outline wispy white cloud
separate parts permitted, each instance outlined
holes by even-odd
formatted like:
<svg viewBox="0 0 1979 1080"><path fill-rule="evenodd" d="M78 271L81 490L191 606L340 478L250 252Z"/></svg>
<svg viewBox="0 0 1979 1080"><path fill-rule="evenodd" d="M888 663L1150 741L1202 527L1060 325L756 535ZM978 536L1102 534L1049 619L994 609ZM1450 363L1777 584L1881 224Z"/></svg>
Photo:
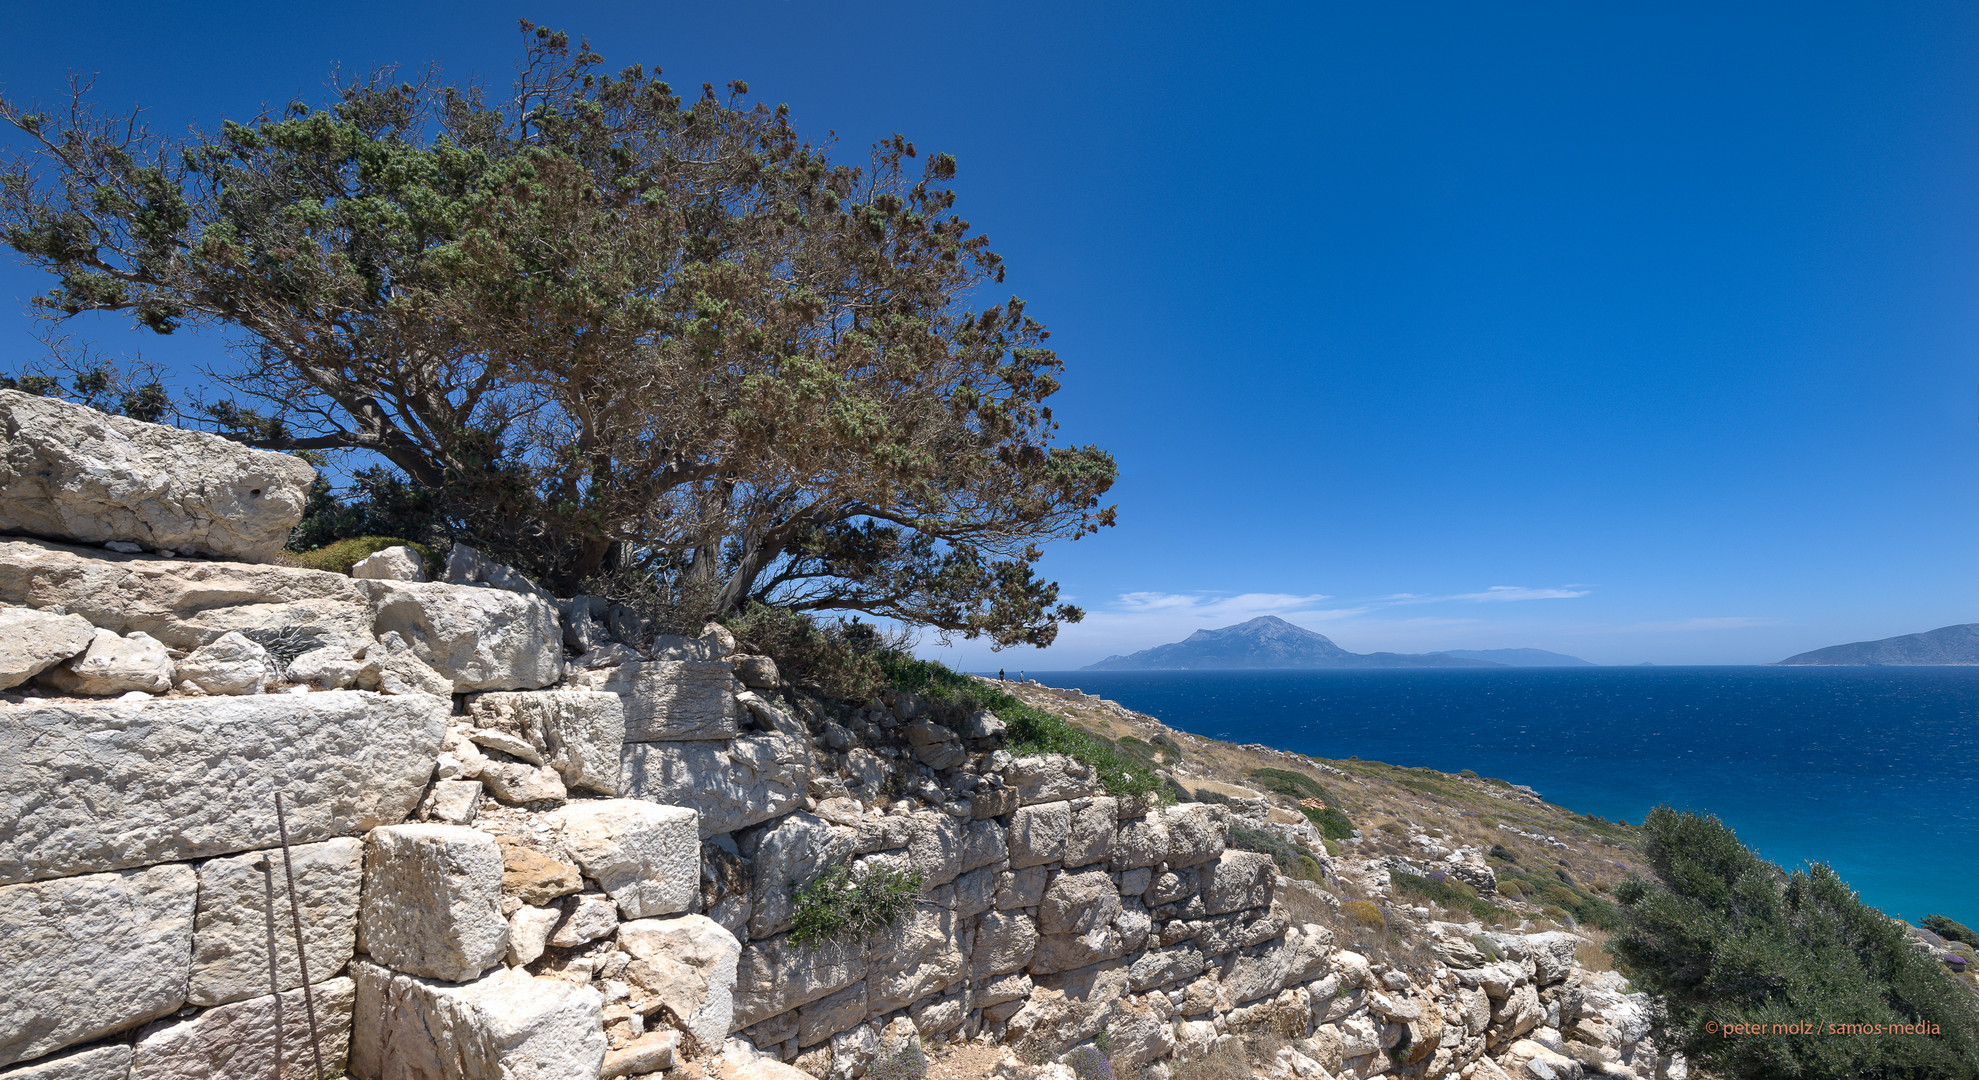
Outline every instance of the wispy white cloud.
<svg viewBox="0 0 1979 1080"><path fill-rule="evenodd" d="M1555 588L1533 588L1518 586L1496 585L1479 592L1452 595L1446 599L1456 601L1481 602L1503 602L1579 598L1588 595L1590 590L1581 586L1570 586Z"/></svg>
<svg viewBox="0 0 1979 1080"><path fill-rule="evenodd" d="M1610 627L1588 628L1583 632L1604 633L1660 633L1740 629L1783 625L1785 620L1773 617L1743 616L1725 616L1721 617L1696 617L1685 619L1643 622Z"/></svg>

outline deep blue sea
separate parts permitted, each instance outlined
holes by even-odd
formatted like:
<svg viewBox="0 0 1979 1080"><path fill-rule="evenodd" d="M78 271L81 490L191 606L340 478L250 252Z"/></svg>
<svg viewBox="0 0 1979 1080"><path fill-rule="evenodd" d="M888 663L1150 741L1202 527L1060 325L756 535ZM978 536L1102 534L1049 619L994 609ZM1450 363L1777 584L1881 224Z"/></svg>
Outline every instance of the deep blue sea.
<svg viewBox="0 0 1979 1080"><path fill-rule="evenodd" d="M1642 668L1188 672L1030 672L1029 678L1104 696L1191 733L1242 743L1258 743L1328 758L1361 758L1453 772L1466 768L1533 787L1554 804L1636 824L1657 803L1715 813L1766 858L1791 868L1809 861L1826 861L1872 905L1913 922L1932 912L1979 925L1979 668Z"/></svg>

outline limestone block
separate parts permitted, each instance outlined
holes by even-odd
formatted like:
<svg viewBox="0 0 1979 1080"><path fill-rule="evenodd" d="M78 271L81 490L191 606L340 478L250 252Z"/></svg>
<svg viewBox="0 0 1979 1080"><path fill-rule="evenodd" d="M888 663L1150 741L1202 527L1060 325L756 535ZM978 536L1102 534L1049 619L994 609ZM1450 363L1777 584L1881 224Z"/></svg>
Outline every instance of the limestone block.
<svg viewBox="0 0 1979 1080"><path fill-rule="evenodd" d="M1521 983L1511 989L1504 999L1493 1003L1490 1024L1494 1041L1516 1038L1533 1030L1545 1014L1532 983Z"/></svg>
<svg viewBox="0 0 1979 1080"><path fill-rule="evenodd" d="M357 660L350 649L342 645L334 644L313 649L298 656L287 665L283 676L291 683L309 685L322 690L348 689L357 686L376 687L380 680L380 669L376 660Z"/></svg>
<svg viewBox="0 0 1979 1080"><path fill-rule="evenodd" d="M1194 978L1205 970L1207 963L1202 953L1187 944L1168 948L1150 950L1135 958L1129 969L1129 985L1131 990L1137 993L1172 983Z"/></svg>
<svg viewBox="0 0 1979 1080"><path fill-rule="evenodd" d="M195 650L178 663L176 675L181 682L196 685L207 694L225 696L264 693L276 679L273 660L265 648L237 631L229 631L214 641Z"/></svg>
<svg viewBox="0 0 1979 1080"><path fill-rule="evenodd" d="M544 762L558 771L567 787L611 795L617 794L625 728L624 709L619 695L604 692L559 690L531 692L495 692L478 694L469 701L469 711L477 726L517 736L536 749Z"/></svg>
<svg viewBox="0 0 1979 1080"><path fill-rule="evenodd" d="M0 690L13 687L46 670L85 651L90 645L96 631L86 620L76 615L48 613L21 607L0 607Z"/></svg>
<svg viewBox="0 0 1979 1080"><path fill-rule="evenodd" d="M699 812L699 831L704 838L782 816L803 803L810 774L809 748L804 742L781 733L765 732L724 744L708 741L627 743L620 788L628 796L694 809Z"/></svg>
<svg viewBox="0 0 1979 1080"><path fill-rule="evenodd" d="M197 1005L215 1005L297 988L303 983L296 961L293 923L288 901L288 881L279 849L208 860L198 866L198 893L188 1002ZM306 954L312 978L322 980L342 971L353 955L364 845L357 838L341 838L291 847L296 901L300 910ZM270 987L269 944L274 937L277 985Z"/></svg>
<svg viewBox="0 0 1979 1080"><path fill-rule="evenodd" d="M562 633L555 606L542 598L498 589L440 583L358 580L354 582L372 604L375 634L397 632L419 659L453 682L456 691L535 689L557 682L563 675Z"/></svg>
<svg viewBox="0 0 1979 1080"><path fill-rule="evenodd" d="M172 1012L185 1004L198 880L190 865L170 864L143 869L0 887L0 1008L0 1066L32 1058Z"/></svg>
<svg viewBox="0 0 1979 1080"><path fill-rule="evenodd" d="M1009 854L1008 832L1002 823L989 819L969 821L965 826L959 868L963 872L1006 862Z"/></svg>
<svg viewBox="0 0 1979 1080"><path fill-rule="evenodd" d="M1057 861L1063 856L1071 822L1070 803L1064 800L1046 803L1022 806L1014 814L1008 831L1010 863L1013 868L1024 868Z"/></svg>
<svg viewBox="0 0 1979 1080"><path fill-rule="evenodd" d="M1583 940L1573 934L1561 930L1525 935L1526 954L1535 964L1535 981L1543 987L1565 979L1576 963L1576 950Z"/></svg>
<svg viewBox="0 0 1979 1080"><path fill-rule="evenodd" d="M491 796L504 805L537 807L564 803L568 791L558 773L553 768L512 761L492 761L480 770L478 777Z"/></svg>
<svg viewBox="0 0 1979 1080"><path fill-rule="evenodd" d="M132 1055L130 1045L111 1044L39 1059L11 1069L0 1070L0 1078L7 1080L128 1080Z"/></svg>
<svg viewBox="0 0 1979 1080"><path fill-rule="evenodd" d="M1224 850L1228 833L1228 817L1223 808L1204 804L1185 804L1156 810L1143 817L1120 822L1111 864L1122 870L1166 864L1170 869L1197 865L1217 858Z"/></svg>
<svg viewBox="0 0 1979 1080"><path fill-rule="evenodd" d="M925 887L930 889L952 882L960 871L966 823L944 813L933 811L921 811L908 816L912 824L908 844L908 857L914 869L923 875Z"/></svg>
<svg viewBox="0 0 1979 1080"><path fill-rule="evenodd" d="M955 905L954 910L958 917L966 917L990 910L994 907L997 881L1000 871L997 866L984 866L959 875L954 882Z"/></svg>
<svg viewBox="0 0 1979 1080"><path fill-rule="evenodd" d="M1029 998L1033 988L1033 982L1029 976L1020 972L989 979L975 994L974 999L979 1007L994 1005Z"/></svg>
<svg viewBox="0 0 1979 1080"><path fill-rule="evenodd" d="M379 690L395 695L424 694L449 698L455 691L454 681L425 662L400 633L390 630L381 636L377 644L368 650L367 658L376 669Z"/></svg>
<svg viewBox="0 0 1979 1080"><path fill-rule="evenodd" d="M673 1028L661 1031L651 1031L633 1040L620 1049L608 1051L600 1073L601 1080L613 1080L617 1077L635 1075L647 1075L671 1068L675 1062L681 1033Z"/></svg>
<svg viewBox="0 0 1979 1080"><path fill-rule="evenodd" d="M503 859L493 836L475 830L446 825L414 824L376 828L367 836L357 945L375 961L405 973L457 982L473 979L501 961L507 950L507 924L500 911Z"/></svg>
<svg viewBox="0 0 1979 1080"><path fill-rule="evenodd" d="M412 548L400 545L382 549L352 564L350 574L352 578L378 580L392 580L406 582L423 582L427 580L422 556Z"/></svg>
<svg viewBox="0 0 1979 1080"><path fill-rule="evenodd" d="M576 672L571 679L572 688L597 690L620 695L624 705L625 739L629 744L681 740L722 740L735 738L741 734L731 670L727 662L708 660L658 660L623 664L616 667Z"/></svg>
<svg viewBox="0 0 1979 1080"><path fill-rule="evenodd" d="M1065 754L1016 756L1003 773L1005 782L1018 790L1020 803L1024 805L1085 797L1094 794L1098 787L1096 774L1088 767Z"/></svg>
<svg viewBox="0 0 1979 1080"><path fill-rule="evenodd" d="M100 627L123 633L143 630L173 649L189 650L212 641L228 631L292 626L327 644L338 643L355 652L372 642L370 607L352 579L337 573L279 566L209 561L176 561L73 548L50 542L0 539L0 602L50 609L57 606Z"/></svg>
<svg viewBox="0 0 1979 1080"><path fill-rule="evenodd" d="M971 959L970 977L979 979L1023 970L1031 963L1039 938L1036 925L1030 917L1014 912L992 912L982 916L977 931Z"/></svg>
<svg viewBox="0 0 1979 1080"><path fill-rule="evenodd" d="M1088 801L1087 805L1076 810L1072 815L1062 863L1068 868L1084 866L1103 861L1110 855L1115 837L1118 799L1110 797L1097 797Z"/></svg>
<svg viewBox="0 0 1979 1080"><path fill-rule="evenodd" d="M499 837L496 841L503 863L501 890L503 897L511 897L530 905L543 905L559 897L579 892L583 887L580 868L575 864L545 853L511 837Z"/></svg>
<svg viewBox="0 0 1979 1080"><path fill-rule="evenodd" d="M703 1047L717 1046L734 1027L735 996L741 947L734 935L704 915L689 914L624 923L619 929L618 945L636 959L627 969L628 976L655 995Z"/></svg>
<svg viewBox="0 0 1979 1080"><path fill-rule="evenodd" d="M798 810L774 822L758 837L752 860L751 915L748 924L750 938L766 939L788 928L795 913L791 887L808 884L829 866L847 861L853 853L856 834L852 829L834 826L809 813Z"/></svg>
<svg viewBox="0 0 1979 1080"><path fill-rule="evenodd" d="M1060 873L1046 889L1037 914L1039 931L1046 934L1080 934L1098 925L1110 924L1122 912L1121 899L1109 874L1099 869Z"/></svg>
<svg viewBox="0 0 1979 1080"><path fill-rule="evenodd" d="M597 991L562 979L534 978L519 968L505 968L465 985L450 986L399 973L360 960L353 964L356 993L349 1071L363 1080L597 1080L607 1049L603 1026L603 999Z"/></svg>
<svg viewBox="0 0 1979 1080"><path fill-rule="evenodd" d="M799 1008L798 1046L802 1048L818 1044L838 1033L856 1025L870 1014L867 981L861 981L846 988Z"/></svg>
<svg viewBox="0 0 1979 1080"><path fill-rule="evenodd" d="M1215 863L1208 864L1204 871L1202 892L1206 915L1217 915L1246 909L1266 907L1270 904L1276 872L1272 857L1261 853L1226 849Z"/></svg>
<svg viewBox="0 0 1979 1080"><path fill-rule="evenodd" d="M791 943L785 935L765 941L753 941L743 949L739 962L731 1031L737 1031L823 997L862 979L868 970L861 942L828 941L813 946Z"/></svg>
<svg viewBox="0 0 1979 1080"><path fill-rule="evenodd" d="M697 813L687 807L658 805L636 799L578 800L553 813L551 820L573 858L610 895L625 918L636 919L685 911L692 905L700 884L700 827Z"/></svg>
<svg viewBox="0 0 1979 1080"><path fill-rule="evenodd" d="M744 684L755 689L774 690L780 686L779 672L773 659L767 656L755 655L739 655L732 658L735 675Z"/></svg>
<svg viewBox="0 0 1979 1080"><path fill-rule="evenodd" d="M1273 943L1246 950L1235 957L1221 974L1219 980L1219 1005L1228 1008L1274 995L1284 989L1294 952L1280 943Z"/></svg>
<svg viewBox="0 0 1979 1080"><path fill-rule="evenodd" d="M273 795L285 792L291 843L307 843L403 821L421 796L441 742L450 703L444 699L341 691L231 698L85 702L45 701L0 710L0 819L17 825L0 833L0 884L268 848L279 843Z"/></svg>
<svg viewBox="0 0 1979 1080"><path fill-rule="evenodd" d="M433 783L420 804L420 819L451 825L471 825L477 816L483 785L477 780L438 780Z"/></svg>
<svg viewBox="0 0 1979 1080"><path fill-rule="evenodd" d="M58 666L47 669L40 679L66 694L93 696L112 696L134 691L162 693L171 688L175 666L163 644L142 631L132 631L127 637L101 628L95 630L85 651Z"/></svg>
<svg viewBox="0 0 1979 1080"><path fill-rule="evenodd" d="M442 573L442 580L450 584L475 585L539 597L554 603L550 594L515 569L487 558L476 549L456 542L451 548Z"/></svg>
<svg viewBox="0 0 1979 1080"><path fill-rule="evenodd" d="M88 542L131 541L147 547L268 561L277 555L300 518L315 471L293 455L255 450L219 436L117 417L51 398L0 389L0 530Z"/></svg>
<svg viewBox="0 0 1979 1080"><path fill-rule="evenodd" d="M562 919L562 912L555 908L526 905L518 908L509 918L509 949L507 961L511 966L519 967L532 963L541 957L557 924Z"/></svg>
<svg viewBox="0 0 1979 1080"><path fill-rule="evenodd" d="M609 897L597 894L584 894L576 897L574 904L555 929L549 940L550 945L560 948L573 948L609 936L619 926L616 906Z"/></svg>
<svg viewBox="0 0 1979 1080"><path fill-rule="evenodd" d="M314 1075L314 1060L309 1047L310 1032L303 991L298 987L276 995L260 996L212 1008L187 1019L160 1024L143 1034L133 1049L130 1080L267 1080L272 1077L303 1079ZM313 1005L323 1068L330 1073L344 1068L347 1063L355 989L351 978L334 978L311 986L309 1005Z"/></svg>
<svg viewBox="0 0 1979 1080"><path fill-rule="evenodd" d="M1002 872L998 876L996 888L995 907L999 910L1007 910L1034 907L1041 902L1048 877L1046 867L1038 866L1019 870Z"/></svg>

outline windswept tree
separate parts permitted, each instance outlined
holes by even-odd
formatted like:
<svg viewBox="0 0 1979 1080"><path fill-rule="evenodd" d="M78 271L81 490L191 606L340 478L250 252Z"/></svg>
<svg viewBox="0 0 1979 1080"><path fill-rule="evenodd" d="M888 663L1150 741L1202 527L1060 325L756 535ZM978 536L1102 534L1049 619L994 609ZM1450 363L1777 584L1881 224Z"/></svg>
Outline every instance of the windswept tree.
<svg viewBox="0 0 1979 1080"><path fill-rule="evenodd" d="M509 94L383 71L341 88L327 109L300 104L174 140L91 108L84 86L61 112L0 100L0 114L29 140L0 173L0 236L57 280L38 307L53 322L87 312L121 312L159 334L193 323L223 327L236 346L197 413L215 429L260 448L375 454L431 502L445 533L499 553L561 590L628 573L728 613L753 601L800 610L862 612L1003 644L1046 644L1077 612L1034 572L1044 541L1082 537L1112 522L1113 459L1097 447L1053 445L1057 358L1021 300L973 306L1004 275L1000 259L955 211L955 161L892 136L854 167L797 135L785 108L749 104L741 82L688 100L638 65L609 75L589 46L523 23L527 51Z"/></svg>

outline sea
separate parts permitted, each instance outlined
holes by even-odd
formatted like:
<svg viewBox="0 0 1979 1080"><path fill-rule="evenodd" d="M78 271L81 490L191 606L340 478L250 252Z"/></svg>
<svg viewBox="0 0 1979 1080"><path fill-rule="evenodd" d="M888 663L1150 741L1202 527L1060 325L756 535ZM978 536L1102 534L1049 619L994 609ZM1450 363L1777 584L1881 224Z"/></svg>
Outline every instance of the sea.
<svg viewBox="0 0 1979 1080"><path fill-rule="evenodd" d="M1792 869L1813 861L1830 864L1871 906L1913 922L1932 913L1979 925L1979 669L1927 667L1595 667L1589 668L1160 672L1088 671L1025 673L1042 684L1099 694L1192 734L1339 759L1352 757L1453 772L1465 769L1530 786L1551 802L1584 813L1637 823L1657 804L1715 814L1763 857Z"/></svg>

